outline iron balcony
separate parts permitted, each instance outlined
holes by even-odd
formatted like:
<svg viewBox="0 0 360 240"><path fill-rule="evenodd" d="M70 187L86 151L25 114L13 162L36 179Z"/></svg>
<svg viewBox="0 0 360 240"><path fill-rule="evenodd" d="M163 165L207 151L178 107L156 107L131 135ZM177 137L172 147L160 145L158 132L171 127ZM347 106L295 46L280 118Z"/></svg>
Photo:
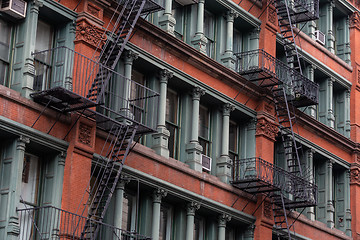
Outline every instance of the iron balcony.
<svg viewBox="0 0 360 240"><path fill-rule="evenodd" d="M318 19L319 17L319 0L275 0L274 5L277 10L277 15L279 16L280 20L284 20L288 21L288 16L290 17L291 23L292 24L300 23Z"/></svg>
<svg viewBox="0 0 360 240"><path fill-rule="evenodd" d="M246 159L234 160L233 171L233 178L232 185L235 187L251 194L262 193L270 193L273 199L275 204L280 204L280 199L279 198L281 192L285 197L285 207L290 208L316 206L317 202L317 194L318 190L316 185L304 178L295 175L260 158L250 158Z"/></svg>
<svg viewBox="0 0 360 240"><path fill-rule="evenodd" d="M34 91L31 95L34 101L62 112L78 111L87 116L96 120L98 128L108 131L110 127L117 122L120 124L134 124L139 126L136 134L142 134L156 131L157 124L156 119L158 108L159 94L143 85L131 80L101 64L73 50L66 47L59 47L34 53L33 53L35 73L33 87ZM100 104L89 97L89 91L95 78L105 75L110 77L108 86L99 86L104 90L104 94L102 94Z"/></svg>
<svg viewBox="0 0 360 240"><path fill-rule="evenodd" d="M86 240L105 239L128 240L151 240L151 237L143 236L134 232L126 231L90 218L85 217L60 209L52 206L38 207L28 207L27 205L22 209L18 209L20 229L20 239L57 239L61 240L70 239L82 239ZM100 230L96 238L90 233L84 231L85 224L89 224L93 227L98 226Z"/></svg>
<svg viewBox="0 0 360 240"><path fill-rule="evenodd" d="M319 96L319 85L304 76L281 61L275 58L263 50L261 49L249 51L235 54L237 61L236 68L237 72L248 80L253 82L258 85L271 90L280 85L284 85L289 99L296 107L300 107L318 104Z"/></svg>

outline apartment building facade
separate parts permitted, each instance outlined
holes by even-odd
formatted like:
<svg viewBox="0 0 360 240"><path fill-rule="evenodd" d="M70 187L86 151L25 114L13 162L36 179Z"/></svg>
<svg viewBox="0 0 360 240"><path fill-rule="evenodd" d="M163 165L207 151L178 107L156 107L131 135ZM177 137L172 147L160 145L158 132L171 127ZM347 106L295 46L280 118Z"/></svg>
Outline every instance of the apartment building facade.
<svg viewBox="0 0 360 240"><path fill-rule="evenodd" d="M199 0L129 1L61 0L11 1L2 0L0 15L0 142L0 239L164 239L168 240L241 239L360 239L360 228L358 216L360 119L358 105L360 80L358 65L360 26L359 3L355 1L252 1Z"/></svg>

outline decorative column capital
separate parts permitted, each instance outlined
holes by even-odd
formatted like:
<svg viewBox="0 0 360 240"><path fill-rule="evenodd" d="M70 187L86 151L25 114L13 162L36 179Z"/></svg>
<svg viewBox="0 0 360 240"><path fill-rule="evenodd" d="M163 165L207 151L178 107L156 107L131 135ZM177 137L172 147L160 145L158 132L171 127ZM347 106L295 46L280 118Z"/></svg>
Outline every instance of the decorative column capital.
<svg viewBox="0 0 360 240"><path fill-rule="evenodd" d="M307 152L307 157L309 158L313 158L313 154L316 152L315 149L311 148L312 149L308 149Z"/></svg>
<svg viewBox="0 0 360 240"><path fill-rule="evenodd" d="M256 225L252 224L250 225L246 228L245 237L246 238L253 239L254 235L255 226Z"/></svg>
<svg viewBox="0 0 360 240"><path fill-rule="evenodd" d="M260 37L260 33L261 29L260 28L257 28L253 29L250 33L250 39L259 39Z"/></svg>
<svg viewBox="0 0 360 240"><path fill-rule="evenodd" d="M20 135L20 136L17 140L17 142L16 149L19 150L25 151L26 144L29 144L30 142L30 138L26 137L22 135Z"/></svg>
<svg viewBox="0 0 360 240"><path fill-rule="evenodd" d="M199 0L198 3L199 5L200 3L203 4L205 3L205 0Z"/></svg>
<svg viewBox="0 0 360 240"><path fill-rule="evenodd" d="M160 203L161 203L161 200L162 198L167 196L167 191L163 189L159 189L161 188L157 189L153 192L153 202Z"/></svg>
<svg viewBox="0 0 360 240"><path fill-rule="evenodd" d="M231 219L231 217L227 214L224 213L224 214L219 215L218 220L218 226L221 227L226 227L226 223L230 221Z"/></svg>
<svg viewBox="0 0 360 240"><path fill-rule="evenodd" d="M196 202L190 202L192 203L188 203L186 207L187 213L187 215L191 215L194 216L197 209L198 210L200 208L200 204Z"/></svg>
<svg viewBox="0 0 360 240"><path fill-rule="evenodd" d="M33 2L35 7L39 8L43 7L44 2L42 1L44 0L34 0Z"/></svg>
<svg viewBox="0 0 360 240"><path fill-rule="evenodd" d="M234 111L235 107L235 106L229 103L227 103L223 105L222 108L223 116L229 116L232 111Z"/></svg>
<svg viewBox="0 0 360 240"><path fill-rule="evenodd" d="M58 165L65 166L65 162L67 154L65 151L61 151L58 155Z"/></svg>
<svg viewBox="0 0 360 240"><path fill-rule="evenodd" d="M351 90L349 89L348 88L345 92L345 97L350 99Z"/></svg>
<svg viewBox="0 0 360 240"><path fill-rule="evenodd" d="M119 180L116 186L116 189L120 190L124 190L125 189L125 185L129 183L130 181L130 177L126 176L127 175L122 175Z"/></svg>
<svg viewBox="0 0 360 240"><path fill-rule="evenodd" d="M122 57L124 60L125 64L132 64L134 60L135 61L138 57L139 55L133 51L129 50L125 50L123 53Z"/></svg>
<svg viewBox="0 0 360 240"><path fill-rule="evenodd" d="M234 19L238 17L239 15L239 14L232 10L228 10L230 11L227 11L225 17L227 22L234 22Z"/></svg>
<svg viewBox="0 0 360 240"><path fill-rule="evenodd" d="M194 89L193 87L192 94L193 100L198 100L199 102L201 95L202 97L205 93L205 90L199 87L195 87Z"/></svg>
<svg viewBox="0 0 360 240"><path fill-rule="evenodd" d="M333 78L328 78L328 86L331 87L332 87L334 82L335 82L335 79Z"/></svg>
<svg viewBox="0 0 360 240"><path fill-rule="evenodd" d="M162 69L164 70L160 70L158 74L158 76L161 84L162 83L166 83L167 85L168 80L173 77L173 72L170 71L166 69Z"/></svg>
<svg viewBox="0 0 360 240"><path fill-rule="evenodd" d="M331 9L335 7L335 1L333 0L329 0L329 4L330 2L328 10L331 6Z"/></svg>
<svg viewBox="0 0 360 240"><path fill-rule="evenodd" d="M328 159L327 164L327 166L330 170L331 169L333 168L333 164L336 162L332 159Z"/></svg>

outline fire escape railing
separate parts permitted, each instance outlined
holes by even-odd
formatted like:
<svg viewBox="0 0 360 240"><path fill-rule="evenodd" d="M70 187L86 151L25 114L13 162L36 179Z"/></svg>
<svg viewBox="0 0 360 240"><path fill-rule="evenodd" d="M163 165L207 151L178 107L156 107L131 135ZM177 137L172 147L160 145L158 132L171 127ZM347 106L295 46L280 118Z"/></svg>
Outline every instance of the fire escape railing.
<svg viewBox="0 0 360 240"><path fill-rule="evenodd" d="M127 239L148 240L152 238L135 233L123 230L110 225L69 212L52 206L46 206L44 207L35 207L19 209L17 211L19 215L20 236L19 239L60 239L58 240L67 239L85 239L89 240L102 239L114 239L123 240ZM88 235L86 238L80 238L85 224L88 224L99 227L99 232L97 237Z"/></svg>
<svg viewBox="0 0 360 240"><path fill-rule="evenodd" d="M317 194L318 190L316 184L309 181L304 178L295 175L279 167L260 158L250 158L246 159L234 160L233 171L233 178L232 185L235 187L252 194L264 192L282 192L287 199L286 203L290 207L294 207L315 206L317 202Z"/></svg>
<svg viewBox="0 0 360 240"><path fill-rule="evenodd" d="M285 7L285 1L288 1L289 12L291 19L292 23L297 23L306 22L310 20L315 20L319 18L319 0L274 0L275 4L277 8ZM285 15L283 17L286 19Z"/></svg>
<svg viewBox="0 0 360 240"><path fill-rule="evenodd" d="M236 64L236 71L250 81L256 81L260 85L265 85L272 86L280 84L284 84L291 99L302 104L318 104L318 99L319 85L316 83L310 80L286 64L270 55L262 49L254 50L245 52L237 53L235 55L237 59Z"/></svg>
<svg viewBox="0 0 360 240"><path fill-rule="evenodd" d="M138 134L151 132L156 129L156 119L158 108L159 94L152 90L130 79L126 78L122 75L95 61L73 50L66 47L59 47L34 53L33 52L34 59L35 73L34 84L38 86L32 96L36 102L46 105L50 100L53 101L52 107L63 112L69 112L78 109L83 109L87 104L87 107L95 106L96 103L86 98L89 89L95 77L102 73L110 74L109 85L105 91L105 102L97 107L98 112L117 121L125 120L139 125ZM59 91L59 94L55 96L53 94L45 95L46 91ZM106 121L98 121L97 127L106 129L106 126L102 126L102 122L105 124ZM42 85L40 84L44 78L48 79L47 83ZM46 58L51 59L46 63ZM61 91L61 88L68 91ZM74 101L79 101L75 105ZM67 97L72 99L66 99Z"/></svg>

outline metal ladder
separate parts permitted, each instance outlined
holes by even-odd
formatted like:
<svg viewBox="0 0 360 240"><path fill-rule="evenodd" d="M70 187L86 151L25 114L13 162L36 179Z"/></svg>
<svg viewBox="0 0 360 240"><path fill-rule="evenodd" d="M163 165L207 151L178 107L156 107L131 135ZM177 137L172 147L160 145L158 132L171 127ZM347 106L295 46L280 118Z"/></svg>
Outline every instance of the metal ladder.
<svg viewBox="0 0 360 240"><path fill-rule="evenodd" d="M275 226L279 229L283 229L286 230L287 234L286 235L284 234L278 235L278 239L282 239L279 237L285 237L290 240L291 240L290 228L288 219L288 215L287 210L285 206L284 197L282 193L276 196L278 197L280 201L277 203L273 203L273 213ZM292 211L289 211L289 215L290 213Z"/></svg>
<svg viewBox="0 0 360 240"><path fill-rule="evenodd" d="M122 8L113 25L107 40L102 48L99 58L99 62L103 65L108 67L109 69L114 70L116 66L127 43L131 35L135 25L145 5L146 0L127 0L123 1L120 1L119 4L123 4ZM97 73L97 74L87 94L87 98L99 104L100 103L104 102L105 92L112 74L107 70Z"/></svg>
<svg viewBox="0 0 360 240"><path fill-rule="evenodd" d="M99 225L94 223L93 219L98 222L102 222L104 218L117 184L119 180L125 160L131 150L132 145L137 129L137 125L118 125L114 124L110 130L103 148L104 154L108 159L102 159L103 166L94 167L92 170L91 178L94 179L92 184L89 184L89 191L88 189L89 198L85 207L84 210L88 210L89 217L84 226L81 235L81 239L96 239L99 232Z"/></svg>

